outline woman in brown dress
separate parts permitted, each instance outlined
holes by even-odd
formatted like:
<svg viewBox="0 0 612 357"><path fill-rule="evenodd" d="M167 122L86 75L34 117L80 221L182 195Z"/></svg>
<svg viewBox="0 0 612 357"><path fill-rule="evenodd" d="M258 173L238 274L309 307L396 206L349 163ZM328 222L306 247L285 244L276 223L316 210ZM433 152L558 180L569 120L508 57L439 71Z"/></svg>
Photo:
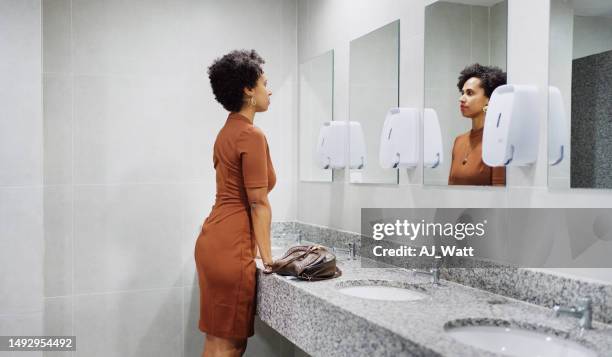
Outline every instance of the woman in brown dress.
<svg viewBox="0 0 612 357"><path fill-rule="evenodd" d="M456 138L453 145L451 166L448 183L450 185L482 185L505 186L505 167L489 167L482 161L482 141L485 118L489 100L495 88L506 83L506 73L496 67L483 66L479 64L473 64L462 71L459 78L458 87L461 93L460 102L461 115L472 120L472 129Z"/></svg>
<svg viewBox="0 0 612 357"><path fill-rule="evenodd" d="M209 78L215 98L230 113L214 144L213 162L216 172L216 200L211 212L205 221L195 246L195 257L200 289L200 312L199 329L206 334L203 356L241 356L245 351L248 337L253 335L256 292L256 253L258 248L265 267L264 273L270 273L272 263L270 236L271 210L267 196L274 186L276 179L264 133L253 125L255 113L267 111L270 101L271 92L267 87L267 79L261 67L265 61L253 50L249 51L234 51L216 60L208 69Z"/></svg>

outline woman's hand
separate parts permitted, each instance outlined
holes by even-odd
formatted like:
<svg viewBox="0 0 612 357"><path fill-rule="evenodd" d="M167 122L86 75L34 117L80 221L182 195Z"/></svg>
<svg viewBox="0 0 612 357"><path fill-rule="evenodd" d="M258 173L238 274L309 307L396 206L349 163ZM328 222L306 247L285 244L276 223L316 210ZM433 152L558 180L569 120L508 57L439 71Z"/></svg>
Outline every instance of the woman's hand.
<svg viewBox="0 0 612 357"><path fill-rule="evenodd" d="M270 262L268 263L262 263L264 264L264 268L263 273L266 274L271 274L273 272L274 262Z"/></svg>

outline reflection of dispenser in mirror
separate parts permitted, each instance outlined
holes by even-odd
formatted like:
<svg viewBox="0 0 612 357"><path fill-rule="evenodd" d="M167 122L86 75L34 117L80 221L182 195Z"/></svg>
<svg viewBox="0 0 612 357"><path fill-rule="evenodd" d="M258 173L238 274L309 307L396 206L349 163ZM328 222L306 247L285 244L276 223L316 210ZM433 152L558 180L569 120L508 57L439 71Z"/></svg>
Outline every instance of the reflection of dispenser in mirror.
<svg viewBox="0 0 612 357"><path fill-rule="evenodd" d="M438 167L443 161L443 149L440 125L436 111L430 108L425 108L424 113L424 166L432 169Z"/></svg>
<svg viewBox="0 0 612 357"><path fill-rule="evenodd" d="M548 151L548 161L550 166L556 165L562 162L564 158L568 153L568 134L564 104L560 90L556 87L550 85L549 90L549 126Z"/></svg>
<svg viewBox="0 0 612 357"><path fill-rule="evenodd" d="M537 115L537 88L525 85L504 85L496 88L491 96L485 120L483 136L482 153L483 160L487 166L497 167L506 165L511 166L522 166L534 163L537 158L539 127L539 123Z"/></svg>
<svg viewBox="0 0 612 357"><path fill-rule="evenodd" d="M328 122L325 122L320 129L317 147L317 154L320 167L324 169L341 169L345 167L346 137L346 122L336 121L332 121Z"/></svg>
<svg viewBox="0 0 612 357"><path fill-rule="evenodd" d="M349 146L350 154L350 169L362 169L366 166L367 162L366 157L366 150L365 139L362 127L360 123L355 121L350 121L349 124L350 133L349 134L350 142Z"/></svg>
<svg viewBox="0 0 612 357"><path fill-rule="evenodd" d="M418 136L418 123L419 113L416 108L391 108L388 112L381 132L379 158L381 167L386 168L415 168L418 162Z"/></svg>

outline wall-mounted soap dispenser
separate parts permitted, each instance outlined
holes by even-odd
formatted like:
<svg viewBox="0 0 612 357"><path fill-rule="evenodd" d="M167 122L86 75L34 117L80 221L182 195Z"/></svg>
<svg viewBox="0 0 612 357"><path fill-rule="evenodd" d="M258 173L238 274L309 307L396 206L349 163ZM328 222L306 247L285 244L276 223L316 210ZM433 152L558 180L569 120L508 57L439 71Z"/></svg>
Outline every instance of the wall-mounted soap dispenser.
<svg viewBox="0 0 612 357"><path fill-rule="evenodd" d="M415 108L391 108L387 113L381 134L380 142L379 161L382 168L413 168L417 166L418 162L418 127L419 111Z"/></svg>
<svg viewBox="0 0 612 357"><path fill-rule="evenodd" d="M324 169L343 169L346 165L346 145L347 127L346 122L339 121L324 122L319 132L319 136L317 146L317 153L319 166Z"/></svg>
<svg viewBox="0 0 612 357"><path fill-rule="evenodd" d="M490 99L484 125L482 152L483 161L489 166L522 166L534 163L537 159L539 132L539 125L537 105L537 97L538 91L536 87L527 85L504 85L495 89Z"/></svg>
<svg viewBox="0 0 612 357"><path fill-rule="evenodd" d="M424 108L424 115L424 167L431 168L436 168L444 161L443 154L442 138L439 120L436 111L430 108Z"/></svg>
<svg viewBox="0 0 612 357"><path fill-rule="evenodd" d="M349 127L350 131L349 135L350 139L350 143L349 147L350 153L350 161L349 165L350 169L362 169L367 165L365 139L362 127L360 123L355 121L349 121Z"/></svg>
<svg viewBox="0 0 612 357"><path fill-rule="evenodd" d="M549 89L549 119L548 123L549 127L548 146L548 161L550 166L556 165L562 162L564 158L568 153L568 133L565 110L562 95L558 87L550 86Z"/></svg>

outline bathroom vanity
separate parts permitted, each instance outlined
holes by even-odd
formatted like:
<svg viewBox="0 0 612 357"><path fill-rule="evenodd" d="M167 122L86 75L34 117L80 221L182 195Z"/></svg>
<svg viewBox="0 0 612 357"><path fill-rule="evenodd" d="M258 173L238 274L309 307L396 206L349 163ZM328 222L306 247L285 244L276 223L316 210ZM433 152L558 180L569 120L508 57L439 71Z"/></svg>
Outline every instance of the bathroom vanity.
<svg viewBox="0 0 612 357"><path fill-rule="evenodd" d="M454 282L446 279L458 280L470 274L444 272L439 285L433 285L430 277L401 268L363 268L359 257L351 260L349 255L338 251L338 265L344 274L336 279L314 282L303 281L274 274L264 275L259 261L257 304L258 317L303 350L314 356L498 356L493 350L513 352L525 347L532 354L541 352L541 356L612 356L612 326L598 321L593 322L592 329L581 331L576 317L555 317L552 307L541 306L502 295L510 290L501 288L498 294ZM290 223L274 230L273 255L278 257L290 246L297 244L295 238L299 236L305 240L300 244L308 244L308 240L329 245L333 240L339 246L351 237L349 233L301 224ZM489 279L507 280L510 285L513 278L505 272L483 269L482 281ZM547 280L534 273L538 280L528 283L529 274L521 274L522 285L526 290L537 289L537 284L547 284ZM610 308L597 305L595 320ZM582 287L583 291L575 291L576 296L583 292L589 292L588 283L575 285ZM533 297L530 301L541 304L541 297ZM595 286L594 289L612 289L610 286ZM611 296L610 292L601 291L602 296ZM558 302L564 301L560 295Z"/></svg>

